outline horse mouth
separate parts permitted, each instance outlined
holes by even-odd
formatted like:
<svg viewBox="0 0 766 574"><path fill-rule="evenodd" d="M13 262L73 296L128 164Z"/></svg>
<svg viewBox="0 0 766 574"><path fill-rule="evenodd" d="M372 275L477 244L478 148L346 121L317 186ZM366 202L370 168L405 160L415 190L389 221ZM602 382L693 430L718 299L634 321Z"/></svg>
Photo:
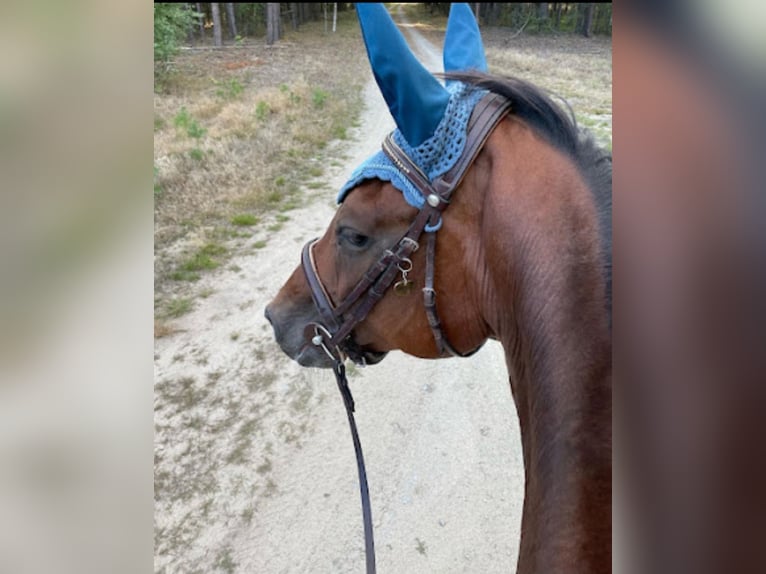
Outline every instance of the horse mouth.
<svg viewBox="0 0 766 574"><path fill-rule="evenodd" d="M378 363L382 361L388 353L387 352L371 351L363 351L363 355L366 365L373 365Z"/></svg>
<svg viewBox="0 0 766 574"><path fill-rule="evenodd" d="M321 348L311 344L305 344L296 355L291 357L300 365L304 367L325 368L332 368L334 365L334 360L329 357ZM388 352L384 352L368 350L362 350L360 355L364 365L373 365L381 362Z"/></svg>
<svg viewBox="0 0 766 574"><path fill-rule="evenodd" d="M334 367L335 361L324 348L313 343L314 328L308 328L316 324L309 321L302 332L291 328L285 328L285 321L275 320L274 310L267 306L264 315L273 328L276 341L283 352L303 367L330 368ZM357 363L361 362L366 365L378 364L387 355L387 351L378 351L353 344L353 351L349 353ZM301 323L300 318L290 317L294 322Z"/></svg>

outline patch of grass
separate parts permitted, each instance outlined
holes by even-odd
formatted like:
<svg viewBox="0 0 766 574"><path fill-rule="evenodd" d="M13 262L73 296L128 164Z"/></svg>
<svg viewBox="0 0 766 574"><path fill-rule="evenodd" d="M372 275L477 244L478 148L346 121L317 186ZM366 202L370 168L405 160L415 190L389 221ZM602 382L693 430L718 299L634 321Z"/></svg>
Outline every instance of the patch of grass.
<svg viewBox="0 0 766 574"><path fill-rule="evenodd" d="M308 169L308 174L313 177L318 177L323 175L324 173L324 169L320 166L313 166Z"/></svg>
<svg viewBox="0 0 766 574"><path fill-rule="evenodd" d="M177 318L190 312L194 307L193 301L189 298L182 297L178 298L172 299L166 302L162 317L171 318Z"/></svg>
<svg viewBox="0 0 766 574"><path fill-rule="evenodd" d="M329 96L328 92L320 88L315 88L312 93L312 102L315 108L323 108Z"/></svg>
<svg viewBox="0 0 766 574"><path fill-rule="evenodd" d="M267 245L267 241L265 240L258 240L253 243L253 247L256 249L262 249L266 247Z"/></svg>
<svg viewBox="0 0 766 574"><path fill-rule="evenodd" d="M193 160L197 161L201 161L205 156L205 152L202 150L198 148L194 148L189 151L189 155Z"/></svg>
<svg viewBox="0 0 766 574"><path fill-rule="evenodd" d="M200 252L198 252L181 264L181 271L188 272L196 272L196 271L213 269L219 266L220 264L208 255Z"/></svg>
<svg viewBox="0 0 766 574"><path fill-rule="evenodd" d="M214 563L214 568L222 571L228 574L233 574L238 564L233 560L231 548L227 546L219 552Z"/></svg>
<svg viewBox="0 0 766 574"><path fill-rule="evenodd" d="M196 120L191 116L186 107L182 107L180 111L175 115L173 122L175 127L185 132L190 137L196 139L200 139L205 135L206 130L200 126Z"/></svg>
<svg viewBox="0 0 766 574"><path fill-rule="evenodd" d="M276 216L275 217L277 222L281 222L282 223L286 222L290 220L290 217L283 214L276 214Z"/></svg>
<svg viewBox="0 0 766 574"><path fill-rule="evenodd" d="M174 125L178 128L182 128L185 129L189 124L192 118L186 108L187 107L182 107L180 111L176 115L173 120Z"/></svg>
<svg viewBox="0 0 766 574"><path fill-rule="evenodd" d="M212 243L208 243L180 264L178 271L183 272L192 273L204 270L208 270L216 268L220 265L220 261L213 258L226 253L226 249L220 245Z"/></svg>
<svg viewBox="0 0 766 574"><path fill-rule="evenodd" d="M200 139L206 134L206 129L202 128L194 119L191 124L187 128L187 135L195 139Z"/></svg>
<svg viewBox="0 0 766 574"><path fill-rule="evenodd" d="M271 113L271 109L268 103L264 101L259 101L256 105L255 112L255 116L257 120L262 121Z"/></svg>
<svg viewBox="0 0 766 574"><path fill-rule="evenodd" d="M251 525L254 514L254 509L251 505L249 507L243 510L241 514L241 517L243 521L244 521L246 525Z"/></svg>
<svg viewBox="0 0 766 574"><path fill-rule="evenodd" d="M280 211L287 211L295 209L301 206L300 202L297 200L286 200L280 207Z"/></svg>
<svg viewBox="0 0 766 574"><path fill-rule="evenodd" d="M190 418L186 426L191 429L196 431L200 431L205 427L206 418L198 414L197 414Z"/></svg>
<svg viewBox="0 0 766 574"><path fill-rule="evenodd" d="M200 274L195 271L191 271L179 269L170 273L169 278L174 281L195 282L201 278Z"/></svg>
<svg viewBox="0 0 766 574"><path fill-rule="evenodd" d="M248 441L240 441L232 450L225 459L227 464L246 464L248 461L247 452L252 444Z"/></svg>
<svg viewBox="0 0 766 574"><path fill-rule="evenodd" d="M240 335L240 333L238 332L232 332L230 335L230 339L231 341L235 341L239 339Z"/></svg>
<svg viewBox="0 0 766 574"><path fill-rule="evenodd" d="M266 200L268 204L274 205L280 203L283 198L283 193L277 190L271 192L266 196Z"/></svg>
<svg viewBox="0 0 766 574"><path fill-rule="evenodd" d="M218 85L220 87L216 90L216 94L220 97L230 100L238 98L244 92L244 87L237 78L232 78L228 81Z"/></svg>
<svg viewBox="0 0 766 574"><path fill-rule="evenodd" d="M425 556L427 552L427 547L424 541L423 541L418 538L416 538L416 549L418 553Z"/></svg>
<svg viewBox="0 0 766 574"><path fill-rule="evenodd" d="M209 389L202 387L198 387L194 377L187 376L172 380L165 380L158 384L157 391L166 403L176 406L179 412L184 411L188 412L194 407L202 404L209 395ZM195 446L190 443L190 447Z"/></svg>
<svg viewBox="0 0 766 574"><path fill-rule="evenodd" d="M258 371L260 372L250 374L246 380L246 386L251 393L261 392L272 386L277 381L277 376L274 372L268 371ZM259 360L263 360L263 357L258 357L260 349L254 353Z"/></svg>
<svg viewBox="0 0 766 574"><path fill-rule="evenodd" d="M274 479L268 478L264 493L264 497L270 497L274 495L278 490L277 485L273 480Z"/></svg>
<svg viewBox="0 0 766 574"><path fill-rule="evenodd" d="M240 226L250 226L255 225L260 221L257 217L251 214L242 213L244 214L238 214L232 217L230 221L233 225Z"/></svg>
<svg viewBox="0 0 766 574"><path fill-rule="evenodd" d="M159 177L159 168L154 164L154 196L155 200L160 198L165 193L161 186L158 179Z"/></svg>
<svg viewBox="0 0 766 574"><path fill-rule="evenodd" d="M264 462L255 469L257 473L262 475L267 473L271 471L272 469L272 464L270 459L266 458Z"/></svg>

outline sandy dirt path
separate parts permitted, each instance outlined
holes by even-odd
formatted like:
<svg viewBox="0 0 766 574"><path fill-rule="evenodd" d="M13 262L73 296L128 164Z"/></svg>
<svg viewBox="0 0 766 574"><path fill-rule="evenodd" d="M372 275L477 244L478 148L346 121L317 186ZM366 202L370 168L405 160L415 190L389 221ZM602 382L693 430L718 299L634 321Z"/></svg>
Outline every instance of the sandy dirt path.
<svg viewBox="0 0 766 574"><path fill-rule="evenodd" d="M202 279L201 288L210 294L197 300L194 310L177 321L178 333L155 341L155 568L156 572L345 573L364 572L364 540L354 452L342 403L330 371L302 368L280 353L262 311L298 263L303 242L322 233L334 213L334 192L306 190L304 207L291 211L280 229L251 239L268 241L265 249L245 248L225 269ZM523 490L523 470L517 419L509 387L502 348L492 341L471 358L428 361L393 352L378 366L350 370L350 385L356 401L358 425L367 463L379 573L464 572L491 573L515 570ZM361 124L337 150L346 159L327 173L329 185L337 190L357 165L376 150L393 123L370 73ZM440 51L412 29L406 30L410 44L431 71L440 70Z"/></svg>

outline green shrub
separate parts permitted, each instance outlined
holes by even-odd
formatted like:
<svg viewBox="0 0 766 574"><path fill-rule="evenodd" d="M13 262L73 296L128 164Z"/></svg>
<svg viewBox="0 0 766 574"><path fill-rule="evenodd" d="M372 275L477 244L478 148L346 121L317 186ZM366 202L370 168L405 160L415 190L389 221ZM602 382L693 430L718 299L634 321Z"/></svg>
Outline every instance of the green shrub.
<svg viewBox="0 0 766 574"><path fill-rule="evenodd" d="M164 3L154 3L154 62L166 65L174 55L178 52L180 43L186 36L188 30L201 15L193 11L186 4Z"/></svg>

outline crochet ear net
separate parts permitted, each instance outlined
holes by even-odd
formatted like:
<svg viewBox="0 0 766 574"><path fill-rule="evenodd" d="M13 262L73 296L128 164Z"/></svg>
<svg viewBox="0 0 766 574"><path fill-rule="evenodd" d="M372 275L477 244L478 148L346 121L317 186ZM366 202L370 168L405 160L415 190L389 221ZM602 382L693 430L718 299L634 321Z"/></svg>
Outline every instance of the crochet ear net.
<svg viewBox="0 0 766 574"><path fill-rule="evenodd" d="M450 96L446 89L415 57L382 3L356 3L356 10L368 56L376 82L402 135L411 146L418 146L432 135L444 115ZM478 26L468 4L452 4L445 39L444 62L445 71L452 71L473 69L486 70L486 63Z"/></svg>

